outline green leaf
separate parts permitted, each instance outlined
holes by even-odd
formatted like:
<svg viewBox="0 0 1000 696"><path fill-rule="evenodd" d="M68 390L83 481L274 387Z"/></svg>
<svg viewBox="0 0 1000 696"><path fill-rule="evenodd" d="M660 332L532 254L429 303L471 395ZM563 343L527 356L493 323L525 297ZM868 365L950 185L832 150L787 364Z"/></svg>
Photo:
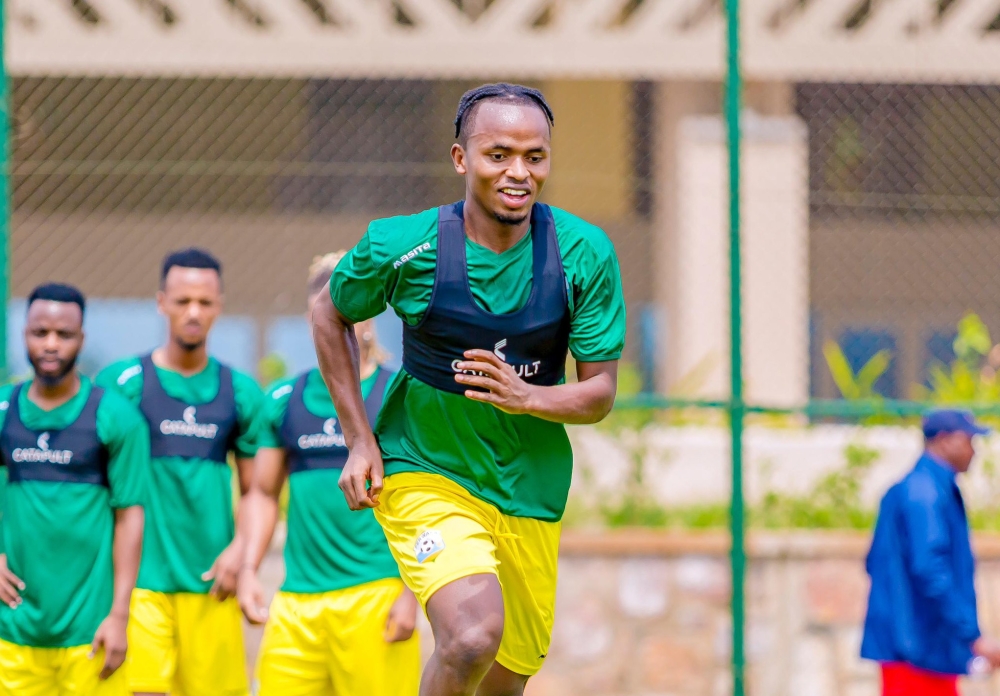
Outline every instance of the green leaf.
<svg viewBox="0 0 1000 696"><path fill-rule="evenodd" d="M843 396L848 399L856 399L861 397L861 392L856 378L842 350L838 344L831 340L824 343L823 353L828 365L833 380Z"/></svg>
<svg viewBox="0 0 1000 696"><path fill-rule="evenodd" d="M866 397L874 395L874 386L878 379L885 373L889 366L892 358L889 350L881 350L871 357L858 372L856 380L861 394Z"/></svg>

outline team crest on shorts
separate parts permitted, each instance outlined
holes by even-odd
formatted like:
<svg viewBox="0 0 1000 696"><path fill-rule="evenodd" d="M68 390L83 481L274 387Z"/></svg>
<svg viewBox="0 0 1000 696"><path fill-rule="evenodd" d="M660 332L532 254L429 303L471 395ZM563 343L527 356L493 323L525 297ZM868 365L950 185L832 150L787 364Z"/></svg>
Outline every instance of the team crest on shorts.
<svg viewBox="0 0 1000 696"><path fill-rule="evenodd" d="M416 557L419 563L432 559L446 547L441 534L438 530L427 530L419 535L415 543L414 549Z"/></svg>

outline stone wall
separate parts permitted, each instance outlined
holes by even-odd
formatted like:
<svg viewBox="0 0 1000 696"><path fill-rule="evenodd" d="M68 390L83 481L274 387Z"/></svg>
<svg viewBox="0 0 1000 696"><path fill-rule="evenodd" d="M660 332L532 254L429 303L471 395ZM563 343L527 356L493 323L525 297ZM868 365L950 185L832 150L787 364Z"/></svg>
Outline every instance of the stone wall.
<svg viewBox="0 0 1000 696"><path fill-rule="evenodd" d="M731 693L728 540L724 533L697 534L630 530L604 534L566 533L562 542L557 613L552 646L545 667L529 684L527 696L721 696ZM878 668L857 658L868 583L863 564L868 542L867 535L810 533L756 534L750 539L747 584L748 693L758 696L878 696ZM984 536L975 540L979 563L980 612L984 631L1000 635L1000 537ZM964 696L1000 696L999 677L965 684ZM275 588L281 577L280 559L275 548L262 571L269 585ZM257 632L248 633L248 651L256 652ZM425 626L425 653L433 648Z"/></svg>

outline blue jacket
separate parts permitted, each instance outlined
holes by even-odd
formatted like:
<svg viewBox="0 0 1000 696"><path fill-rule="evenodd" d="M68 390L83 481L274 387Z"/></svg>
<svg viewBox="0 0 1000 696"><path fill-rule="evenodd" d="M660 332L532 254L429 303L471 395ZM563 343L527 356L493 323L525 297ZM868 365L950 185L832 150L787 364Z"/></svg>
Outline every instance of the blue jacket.
<svg viewBox="0 0 1000 696"><path fill-rule="evenodd" d="M910 473L888 491L882 501L867 564L871 588L861 652L861 657L884 662L904 662L923 669L946 674L964 674L972 657L971 644L980 636L974 582L975 565L964 504L955 480L955 473L949 466L925 453Z"/></svg>

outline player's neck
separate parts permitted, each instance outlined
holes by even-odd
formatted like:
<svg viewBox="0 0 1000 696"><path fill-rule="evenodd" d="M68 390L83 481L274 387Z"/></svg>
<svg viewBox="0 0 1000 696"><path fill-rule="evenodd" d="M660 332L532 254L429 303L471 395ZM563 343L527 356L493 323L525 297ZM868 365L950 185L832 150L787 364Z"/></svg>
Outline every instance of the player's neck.
<svg viewBox="0 0 1000 696"><path fill-rule="evenodd" d="M169 340L165 345L153 351L152 360L158 366L181 374L185 376L191 376L202 371L207 367L209 359L205 343L193 349L182 346L176 340Z"/></svg>
<svg viewBox="0 0 1000 696"><path fill-rule="evenodd" d="M476 243L489 249L495 253L500 254L511 248L527 234L530 226L530 217L519 223L511 225L501 222L491 213L483 209L471 196L467 196L463 211L464 227L467 237Z"/></svg>
<svg viewBox="0 0 1000 696"><path fill-rule="evenodd" d="M81 381L76 369L72 371L56 382L48 382L37 378L33 379L28 392L28 399L43 410L52 410L64 404L73 398L79 391L81 387Z"/></svg>

